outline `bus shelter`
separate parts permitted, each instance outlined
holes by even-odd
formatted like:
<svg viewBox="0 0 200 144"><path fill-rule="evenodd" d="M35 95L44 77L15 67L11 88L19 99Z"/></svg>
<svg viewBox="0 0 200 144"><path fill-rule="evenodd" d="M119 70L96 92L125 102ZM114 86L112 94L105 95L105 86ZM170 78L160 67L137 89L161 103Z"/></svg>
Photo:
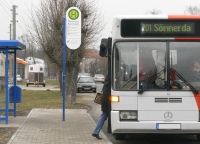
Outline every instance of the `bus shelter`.
<svg viewBox="0 0 200 144"><path fill-rule="evenodd" d="M1 79L0 82L1 85L5 85L0 89L0 120L4 120L7 125L8 123L8 118L9 112L13 112L14 117L16 117L16 105L17 103L21 103L21 87L17 86L16 77L17 73L16 72L16 54L17 50L25 50L26 48L26 46L18 41L19 40L0 40L0 67L2 72L0 74ZM9 64L11 67L9 60L9 55L12 54L13 56L13 71L12 73L11 68L9 71ZM10 78L12 78L13 84L9 85ZM9 77L9 73L13 74L13 76L11 77Z"/></svg>

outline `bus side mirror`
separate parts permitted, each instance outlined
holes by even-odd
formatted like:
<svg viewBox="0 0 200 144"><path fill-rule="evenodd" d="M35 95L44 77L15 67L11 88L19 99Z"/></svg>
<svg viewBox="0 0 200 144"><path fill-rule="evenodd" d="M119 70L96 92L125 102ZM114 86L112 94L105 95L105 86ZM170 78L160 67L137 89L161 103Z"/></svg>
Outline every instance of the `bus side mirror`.
<svg viewBox="0 0 200 144"><path fill-rule="evenodd" d="M107 42L108 44L108 39L102 39L101 41L99 55L102 57L106 57L108 49Z"/></svg>

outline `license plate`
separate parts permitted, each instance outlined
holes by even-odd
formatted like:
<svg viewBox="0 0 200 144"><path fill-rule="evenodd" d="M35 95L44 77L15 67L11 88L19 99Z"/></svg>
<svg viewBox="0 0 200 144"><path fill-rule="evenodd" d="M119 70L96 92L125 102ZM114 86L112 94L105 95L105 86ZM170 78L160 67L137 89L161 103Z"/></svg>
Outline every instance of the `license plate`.
<svg viewBox="0 0 200 144"><path fill-rule="evenodd" d="M84 90L90 90L90 88L84 88Z"/></svg>
<svg viewBox="0 0 200 144"><path fill-rule="evenodd" d="M157 123L156 125L156 129L180 129L181 128L181 124L163 124Z"/></svg>

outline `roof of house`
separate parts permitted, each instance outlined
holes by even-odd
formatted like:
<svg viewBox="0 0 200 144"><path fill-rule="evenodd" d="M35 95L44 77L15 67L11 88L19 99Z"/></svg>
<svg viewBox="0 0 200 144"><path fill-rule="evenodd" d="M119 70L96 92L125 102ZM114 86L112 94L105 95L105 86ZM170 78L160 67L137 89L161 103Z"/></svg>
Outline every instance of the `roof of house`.
<svg viewBox="0 0 200 144"><path fill-rule="evenodd" d="M16 60L19 64L20 63L24 65L27 65L29 63L23 60L24 59L16 58Z"/></svg>
<svg viewBox="0 0 200 144"><path fill-rule="evenodd" d="M90 49L85 49L84 58L101 58L99 55L92 50Z"/></svg>
<svg viewBox="0 0 200 144"><path fill-rule="evenodd" d="M26 65L29 63L23 60L24 59L16 58L16 61L21 64ZM8 60L13 59L13 56L11 55L9 55Z"/></svg>

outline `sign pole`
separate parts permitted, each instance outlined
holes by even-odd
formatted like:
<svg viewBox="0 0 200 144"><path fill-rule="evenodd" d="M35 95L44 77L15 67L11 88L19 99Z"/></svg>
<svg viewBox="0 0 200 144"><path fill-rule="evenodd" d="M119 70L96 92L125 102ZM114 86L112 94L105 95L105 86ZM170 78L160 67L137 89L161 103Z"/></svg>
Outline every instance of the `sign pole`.
<svg viewBox="0 0 200 144"><path fill-rule="evenodd" d="M62 70L62 107L63 109L62 120L65 121L65 105L66 89L66 18L64 18L63 21L63 46L62 53L63 51L62 65L63 69Z"/></svg>
<svg viewBox="0 0 200 144"><path fill-rule="evenodd" d="M66 14L66 18L63 19L63 45L62 50L63 54L62 61L62 107L63 109L62 120L65 121L65 110L66 86L66 79L67 81L66 74L67 74L66 71L67 66L66 61L67 57L66 59L66 44L68 48L74 50L80 47L81 43L81 13L79 9L75 7L71 7L67 10Z"/></svg>

